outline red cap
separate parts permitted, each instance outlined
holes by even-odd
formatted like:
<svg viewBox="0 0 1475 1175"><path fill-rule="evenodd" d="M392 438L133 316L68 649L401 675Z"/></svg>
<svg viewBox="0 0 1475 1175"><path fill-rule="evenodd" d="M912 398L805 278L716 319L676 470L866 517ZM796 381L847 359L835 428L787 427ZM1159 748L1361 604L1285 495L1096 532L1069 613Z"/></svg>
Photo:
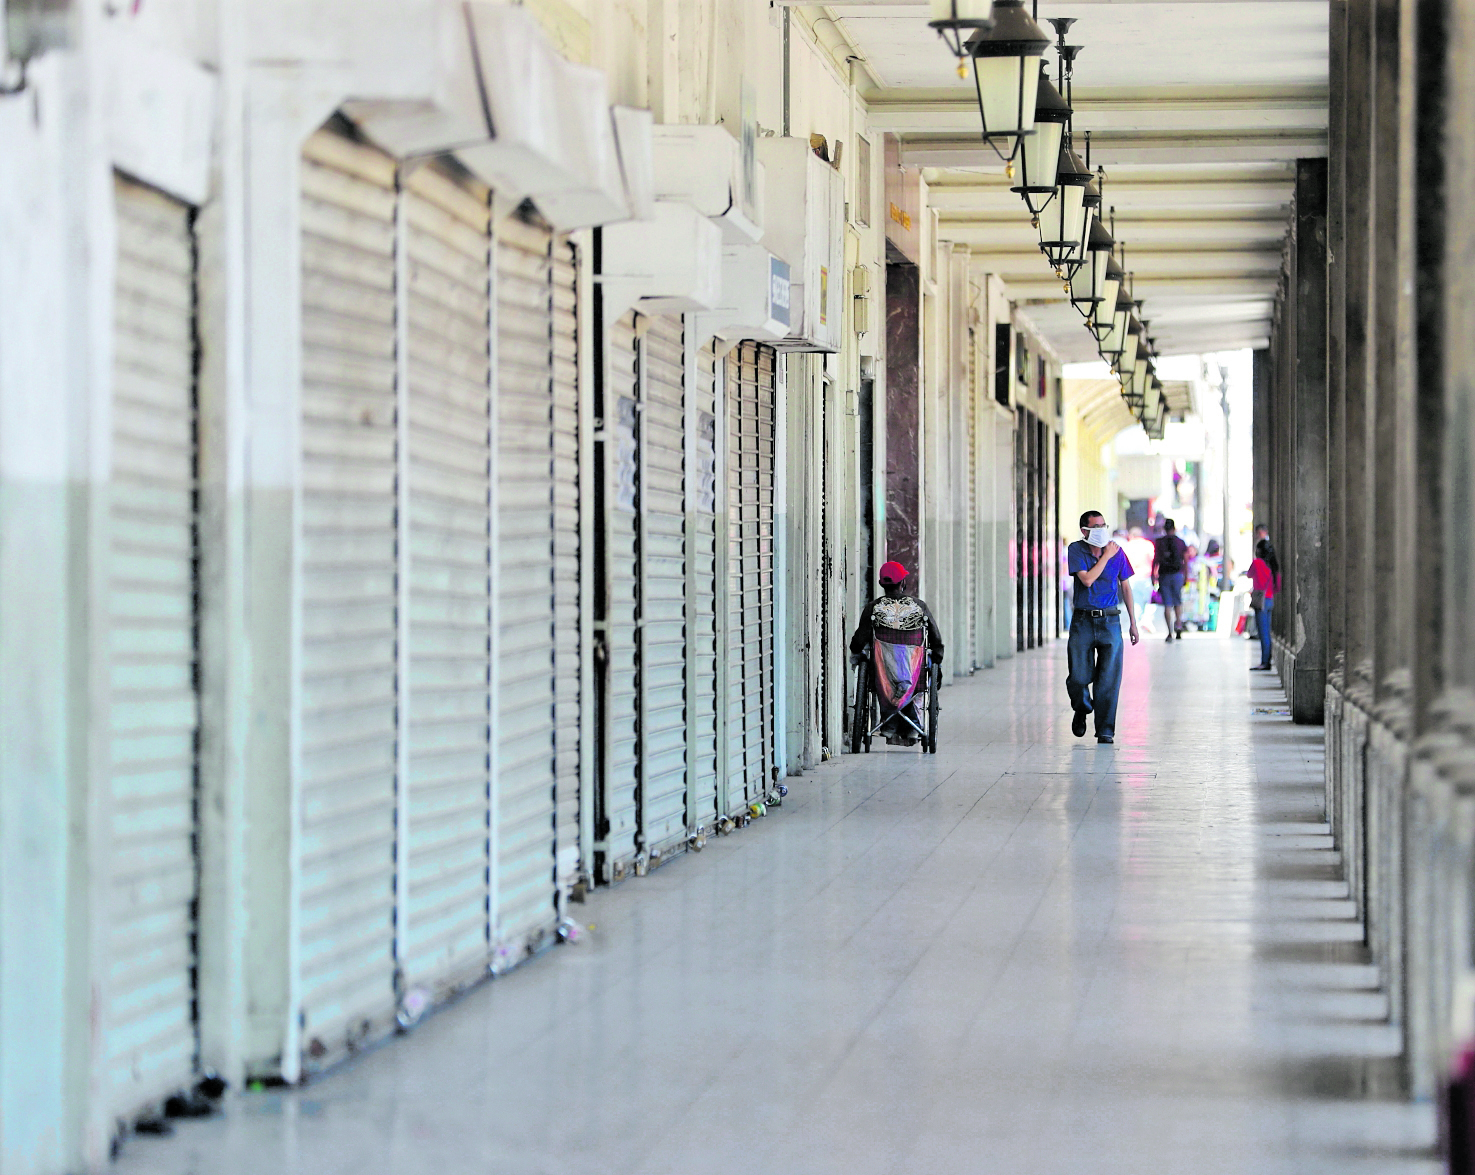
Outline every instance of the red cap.
<svg viewBox="0 0 1475 1175"><path fill-rule="evenodd" d="M888 561L879 568L878 579L882 584L894 585L903 583L908 576L908 572L900 563L893 561Z"/></svg>

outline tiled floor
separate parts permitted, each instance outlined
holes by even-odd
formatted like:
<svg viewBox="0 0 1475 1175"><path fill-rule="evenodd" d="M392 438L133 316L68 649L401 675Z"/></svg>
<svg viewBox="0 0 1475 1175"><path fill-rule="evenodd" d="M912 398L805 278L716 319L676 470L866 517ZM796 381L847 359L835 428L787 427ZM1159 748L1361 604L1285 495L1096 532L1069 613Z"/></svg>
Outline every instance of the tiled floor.
<svg viewBox="0 0 1475 1175"><path fill-rule="evenodd" d="M1249 672L1249 643L1194 637L1130 649L1115 748L1069 736L1062 645L1022 656L946 691L939 755L891 749L834 763L795 780L785 807L750 828L591 901L579 914L597 927L590 935L479 989L401 1038L296 1091L232 1097L223 1118L182 1125L174 1139L129 1139L118 1169L129 1175L459 1173L874 1175L929 1172L989 1175L1292 1175L1431 1172L1432 1111L1392 1100L1395 1043L1321 816L1321 731L1291 726L1274 679Z"/></svg>

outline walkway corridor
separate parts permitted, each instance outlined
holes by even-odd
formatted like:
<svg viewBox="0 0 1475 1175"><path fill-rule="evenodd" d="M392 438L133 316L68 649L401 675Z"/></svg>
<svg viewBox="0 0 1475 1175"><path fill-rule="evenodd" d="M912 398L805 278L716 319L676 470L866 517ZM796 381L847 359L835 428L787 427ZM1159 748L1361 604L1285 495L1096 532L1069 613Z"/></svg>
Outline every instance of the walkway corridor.
<svg viewBox="0 0 1475 1175"><path fill-rule="evenodd" d="M118 1168L124 1175L510 1173L657 1175L895 1175L927 1172L990 1175L1248 1175L1432 1171L1433 1112L1396 1101L1393 1037L1321 817L1321 730L1291 726L1276 681L1247 671L1249 645L1206 637L1130 650L1116 747L1071 738L1063 699L1064 644L1020 657L944 693L943 749L933 759L897 749L837 761L794 781L785 806L747 829L575 908L591 934L475 991L399 1039L299 1089L229 1097L224 1117L181 1125L173 1139L130 1138Z"/></svg>

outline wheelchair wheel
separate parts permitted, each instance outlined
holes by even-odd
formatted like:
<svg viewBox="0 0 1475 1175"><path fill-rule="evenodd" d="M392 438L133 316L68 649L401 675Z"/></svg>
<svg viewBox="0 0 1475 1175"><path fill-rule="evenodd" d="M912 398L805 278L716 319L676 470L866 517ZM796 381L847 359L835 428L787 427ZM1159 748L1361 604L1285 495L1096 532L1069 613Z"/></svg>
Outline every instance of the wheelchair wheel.
<svg viewBox="0 0 1475 1175"><path fill-rule="evenodd" d="M937 751L937 732L940 703L939 699L941 679L941 668L933 667L929 682L928 706L926 751L934 755Z"/></svg>
<svg viewBox="0 0 1475 1175"><path fill-rule="evenodd" d="M850 736L850 749L853 754L870 751L870 724L871 702L869 683L869 665L863 664L857 669L857 682Z"/></svg>

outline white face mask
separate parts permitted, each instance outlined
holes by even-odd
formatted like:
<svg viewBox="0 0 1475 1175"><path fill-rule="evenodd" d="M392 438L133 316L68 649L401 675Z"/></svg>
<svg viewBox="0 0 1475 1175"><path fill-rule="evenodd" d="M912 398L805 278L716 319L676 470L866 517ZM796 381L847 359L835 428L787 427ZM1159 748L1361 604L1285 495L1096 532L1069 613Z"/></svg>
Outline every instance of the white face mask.
<svg viewBox="0 0 1475 1175"><path fill-rule="evenodd" d="M1087 541L1092 547L1103 548L1110 542L1110 529L1105 526L1090 529L1087 535Z"/></svg>

